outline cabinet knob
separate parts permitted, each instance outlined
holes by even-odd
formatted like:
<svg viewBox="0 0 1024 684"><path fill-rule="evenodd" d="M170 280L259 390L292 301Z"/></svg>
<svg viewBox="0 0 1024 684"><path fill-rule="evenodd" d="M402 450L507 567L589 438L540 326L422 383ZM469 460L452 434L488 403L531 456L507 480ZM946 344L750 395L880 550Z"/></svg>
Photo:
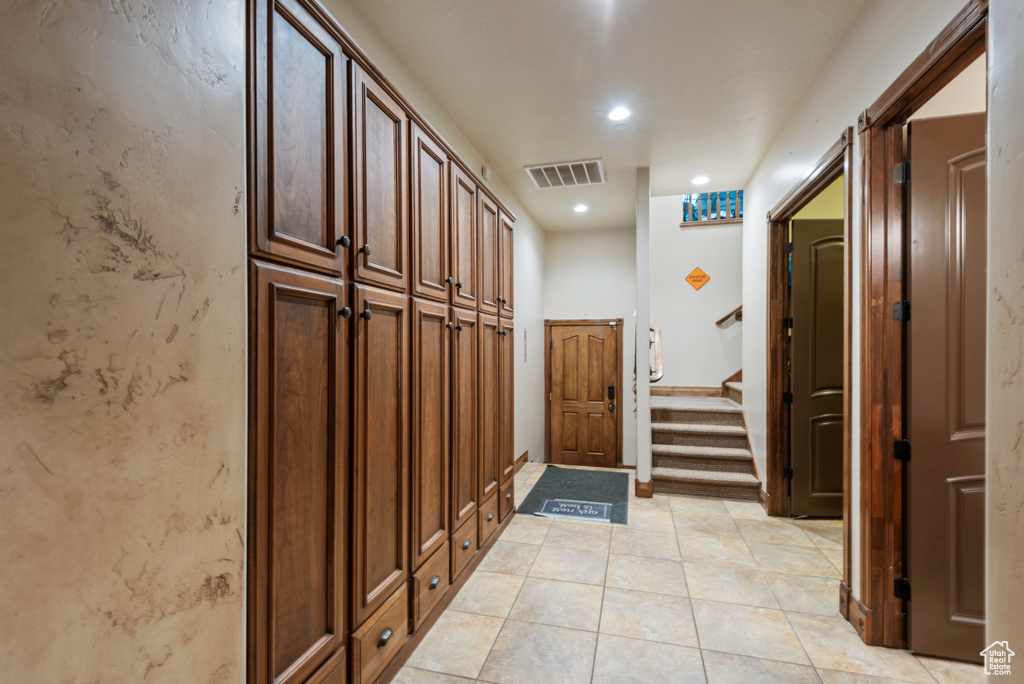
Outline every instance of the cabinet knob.
<svg viewBox="0 0 1024 684"><path fill-rule="evenodd" d="M362 247L359 251L367 256L369 256L372 252L371 245L367 244Z"/></svg>
<svg viewBox="0 0 1024 684"><path fill-rule="evenodd" d="M455 287L461 289L463 286L463 281L460 280L455 283Z"/></svg>
<svg viewBox="0 0 1024 684"><path fill-rule="evenodd" d="M471 547L471 542L468 538L463 544L462 548L464 549L462 550L467 550Z"/></svg>
<svg viewBox="0 0 1024 684"><path fill-rule="evenodd" d="M351 247L351 239L347 236L342 236L338 239L337 244L345 248Z"/></svg>
<svg viewBox="0 0 1024 684"><path fill-rule="evenodd" d="M390 628L386 628L379 638L378 644L378 648L383 648L387 643L393 634L393 630Z"/></svg>
<svg viewBox="0 0 1024 684"><path fill-rule="evenodd" d="M506 494L506 500L510 500L512 497L512 493L510 492Z"/></svg>
<svg viewBox="0 0 1024 684"><path fill-rule="evenodd" d="M497 300L500 303L507 303L507 300L503 297L498 297Z"/></svg>
<svg viewBox="0 0 1024 684"><path fill-rule="evenodd" d="M440 581L440 576L434 576L431 581L429 586L429 590L433 590L436 589Z"/></svg>
<svg viewBox="0 0 1024 684"><path fill-rule="evenodd" d="M457 325L456 324L455 328L457 331L461 331L463 330L463 326L461 323Z"/></svg>
<svg viewBox="0 0 1024 684"><path fill-rule="evenodd" d="M350 307L347 306L338 311L339 315L340 316L345 319L350 319L353 313Z"/></svg>
<svg viewBox="0 0 1024 684"><path fill-rule="evenodd" d="M372 313L370 309L366 309L360 314L363 319L368 320L372 318Z"/></svg>
<svg viewBox="0 0 1024 684"><path fill-rule="evenodd" d="M487 519L488 522L492 521L494 517L494 515L495 514L492 513L488 514Z"/></svg>
<svg viewBox="0 0 1024 684"><path fill-rule="evenodd" d="M450 285L453 284L454 280L452 276L448 276L445 281L446 283Z"/></svg>
<svg viewBox="0 0 1024 684"><path fill-rule="evenodd" d="M454 327L453 323L449 322L447 324L446 322L446 327L450 330L454 328Z"/></svg>

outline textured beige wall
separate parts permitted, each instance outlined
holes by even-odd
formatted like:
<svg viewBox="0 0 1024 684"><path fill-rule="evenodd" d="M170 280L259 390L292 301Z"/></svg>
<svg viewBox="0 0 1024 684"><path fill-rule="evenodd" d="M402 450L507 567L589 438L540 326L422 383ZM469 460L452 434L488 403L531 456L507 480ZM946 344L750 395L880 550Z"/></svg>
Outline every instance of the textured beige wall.
<svg viewBox="0 0 1024 684"><path fill-rule="evenodd" d="M0 6L0 235L0 323L0 680L7 682L237 682L242 680L245 444L244 43L242 2L25 0Z"/></svg>

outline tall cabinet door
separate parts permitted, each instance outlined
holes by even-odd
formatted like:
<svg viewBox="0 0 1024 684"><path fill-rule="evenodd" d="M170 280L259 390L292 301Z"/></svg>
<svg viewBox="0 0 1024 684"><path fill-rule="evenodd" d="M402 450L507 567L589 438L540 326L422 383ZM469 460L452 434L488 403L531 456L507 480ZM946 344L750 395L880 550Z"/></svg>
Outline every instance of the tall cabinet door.
<svg viewBox="0 0 1024 684"><path fill-rule="evenodd" d="M449 428L450 351L451 329L447 305L412 299L411 447L412 481L411 499L412 568L416 569L443 544L448 536Z"/></svg>
<svg viewBox="0 0 1024 684"><path fill-rule="evenodd" d="M478 496L481 503L497 492L499 481L500 397L499 377L500 367L499 323L497 317L480 314L479 362L479 408L478 423L479 437L478 441L479 483Z"/></svg>
<svg viewBox="0 0 1024 684"><path fill-rule="evenodd" d="M326 675L339 666L344 670L345 609L347 578L345 557L347 433L346 347L345 290L341 281L254 261L251 270L255 331L252 339L255 389L250 454L250 514L249 583L252 588L249 627L249 682L297 683Z"/></svg>
<svg viewBox="0 0 1024 684"><path fill-rule="evenodd" d="M408 574L409 516L408 381L409 368L408 301L405 296L356 285L353 308L354 348L352 371L354 387L353 402L354 471L353 476L353 540L352 605L353 627L357 627L377 608L405 583Z"/></svg>
<svg viewBox="0 0 1024 684"><path fill-rule="evenodd" d="M511 322L502 320L500 326L500 365L499 374L500 396L500 419L499 452L500 481L503 486L513 475L515 471L514 438L514 379L513 375L514 353L514 330Z"/></svg>
<svg viewBox="0 0 1024 684"><path fill-rule="evenodd" d="M476 219L477 209L477 190L475 182L454 162L451 166L452 191L451 214L451 265L452 275L455 281L452 287L451 304L455 306L476 309L478 305L478 248L478 231Z"/></svg>
<svg viewBox="0 0 1024 684"><path fill-rule="evenodd" d="M479 262L480 288L479 311L496 315L498 311L499 283L499 254L501 242L501 234L497 204L481 191L477 191L480 197L478 214L479 234Z"/></svg>
<svg viewBox="0 0 1024 684"><path fill-rule="evenodd" d="M450 271L449 264L448 167L447 157L435 141L417 126L413 125L411 157L412 173L411 195L412 253L412 294L447 302Z"/></svg>
<svg viewBox="0 0 1024 684"><path fill-rule="evenodd" d="M514 240L513 221L503 213L500 217L501 233L499 292L498 299L500 316L512 319L514 314Z"/></svg>
<svg viewBox="0 0 1024 684"><path fill-rule="evenodd" d="M451 309L453 329L452 379L451 389L452 397L452 476L451 487L453 531L477 512L477 449L478 381L478 317L476 312Z"/></svg>
<svg viewBox="0 0 1024 684"><path fill-rule="evenodd" d="M252 255L258 255L333 274L344 274L344 250L338 245L347 232L346 81L347 57L329 32L295 0L256 3L258 56L255 68L256 102L254 108L254 229L249 242Z"/></svg>
<svg viewBox="0 0 1024 684"><path fill-rule="evenodd" d="M373 79L358 68L354 68L353 146L354 150L354 220L355 277L358 281L404 291L408 283L408 238L405 158L406 154L407 118L403 109Z"/></svg>

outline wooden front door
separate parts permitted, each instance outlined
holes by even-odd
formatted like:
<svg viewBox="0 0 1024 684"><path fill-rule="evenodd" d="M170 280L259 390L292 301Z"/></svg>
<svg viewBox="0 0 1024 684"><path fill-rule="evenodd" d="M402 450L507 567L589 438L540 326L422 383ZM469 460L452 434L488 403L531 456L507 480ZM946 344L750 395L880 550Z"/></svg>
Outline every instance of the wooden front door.
<svg viewBox="0 0 1024 684"><path fill-rule="evenodd" d="M550 325L549 369L550 395L550 456L553 463L571 465L615 467L619 448L618 416L619 388L618 370L620 361L617 326L603 322L592 325Z"/></svg>
<svg viewBox="0 0 1024 684"><path fill-rule="evenodd" d="M908 466L908 575L911 591L909 607L909 646L916 653L980 662L979 652L984 648L985 430L987 244L986 115L975 115L913 121L909 124L908 143L912 174L910 188L909 298L912 304L907 329L907 433L912 454Z"/></svg>
<svg viewBox="0 0 1024 684"><path fill-rule="evenodd" d="M792 225L791 314L793 323L790 347L792 405L791 412L791 514L841 518L843 501L843 333L844 223L842 219L827 220L793 220Z"/></svg>

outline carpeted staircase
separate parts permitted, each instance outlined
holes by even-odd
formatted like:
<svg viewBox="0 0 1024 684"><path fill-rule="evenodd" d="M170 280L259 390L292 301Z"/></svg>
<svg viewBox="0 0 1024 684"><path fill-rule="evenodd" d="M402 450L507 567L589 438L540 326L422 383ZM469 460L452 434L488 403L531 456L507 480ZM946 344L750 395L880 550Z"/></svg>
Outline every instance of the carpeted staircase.
<svg viewBox="0 0 1024 684"><path fill-rule="evenodd" d="M742 410L735 402L721 398L683 397L651 397L652 456L653 460L652 479L655 492L683 494L741 500L758 501L760 482L755 475L753 459L748 445Z"/></svg>
<svg viewBox="0 0 1024 684"><path fill-rule="evenodd" d="M727 398L740 405L743 403L742 396L742 381L736 382L726 382L724 385Z"/></svg>

